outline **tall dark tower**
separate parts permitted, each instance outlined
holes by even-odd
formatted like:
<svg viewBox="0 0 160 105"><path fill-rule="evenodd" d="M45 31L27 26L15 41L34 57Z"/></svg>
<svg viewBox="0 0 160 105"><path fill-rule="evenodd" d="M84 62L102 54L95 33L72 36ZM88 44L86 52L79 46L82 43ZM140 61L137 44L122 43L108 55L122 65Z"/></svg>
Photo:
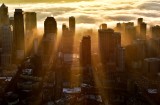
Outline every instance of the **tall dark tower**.
<svg viewBox="0 0 160 105"><path fill-rule="evenodd" d="M47 17L45 21L44 22L44 29L43 44L43 56L42 54L43 58L43 62L44 66L50 64L48 63L52 63L53 59L55 54L54 55L55 49L56 38L57 32L57 23L55 19L53 18L55 17Z"/></svg>
<svg viewBox="0 0 160 105"><path fill-rule="evenodd" d="M24 20L25 26L25 45L26 51L25 49L26 56L31 56L29 55L33 54L34 50L34 46L33 48L34 44L34 40L36 36L35 37L35 33L37 29L37 20L36 13L34 12L25 12L24 14L24 18L25 22Z"/></svg>
<svg viewBox="0 0 160 105"><path fill-rule="evenodd" d="M25 31L28 32L28 31L31 32L35 29L37 29L37 20L36 13L34 12L26 12L24 13L25 27Z"/></svg>
<svg viewBox="0 0 160 105"><path fill-rule="evenodd" d="M81 43L80 44L80 60L82 61L80 61L83 67L87 67L91 66L91 40L90 36L84 36L82 39Z"/></svg>
<svg viewBox="0 0 160 105"><path fill-rule="evenodd" d="M3 3L0 8L0 26L3 25L8 25L9 23L8 9L8 7Z"/></svg>
<svg viewBox="0 0 160 105"><path fill-rule="evenodd" d="M98 31L99 49L100 53L102 62L105 63L115 63L116 65L117 52L117 48L120 47L121 47L121 34L119 33L114 32L114 30L112 29L107 29L106 25L102 24L100 27L100 29Z"/></svg>
<svg viewBox="0 0 160 105"><path fill-rule="evenodd" d="M137 25L141 25L139 24L143 23L143 18L138 18Z"/></svg>
<svg viewBox="0 0 160 105"><path fill-rule="evenodd" d="M138 22L136 23L138 23L137 30L138 34L138 38L142 39L146 39L146 37L147 25L144 21L143 23L143 18L138 18Z"/></svg>
<svg viewBox="0 0 160 105"><path fill-rule="evenodd" d="M48 34L57 34L57 23L54 17L47 17L44 23L44 35L46 36Z"/></svg>
<svg viewBox="0 0 160 105"><path fill-rule="evenodd" d="M25 53L25 47L24 32L24 22L23 13L22 9L15 9L14 16L14 35L13 39L14 43L14 49L16 58L18 61L24 59Z"/></svg>
<svg viewBox="0 0 160 105"><path fill-rule="evenodd" d="M70 18L69 16L69 28L72 34L74 35L75 33L76 24L75 17L71 16Z"/></svg>

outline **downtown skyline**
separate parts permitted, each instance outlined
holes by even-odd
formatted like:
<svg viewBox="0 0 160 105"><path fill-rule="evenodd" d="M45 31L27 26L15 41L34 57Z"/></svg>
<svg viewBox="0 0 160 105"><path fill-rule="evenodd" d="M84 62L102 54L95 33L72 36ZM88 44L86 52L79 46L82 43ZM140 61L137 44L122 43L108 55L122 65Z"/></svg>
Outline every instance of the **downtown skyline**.
<svg viewBox="0 0 160 105"><path fill-rule="evenodd" d="M160 89L160 29L158 9L159 3L158 1L143 0L139 2L136 0L132 0L129 2L126 0L121 1L121 0L100 1L96 0L74 2L70 1L62 2L43 2L35 3L35 0L31 3L27 2L24 3L16 1L18 2L3 3L0 7L0 69L1 67L0 78L0 105L72 105L159 105Z"/></svg>

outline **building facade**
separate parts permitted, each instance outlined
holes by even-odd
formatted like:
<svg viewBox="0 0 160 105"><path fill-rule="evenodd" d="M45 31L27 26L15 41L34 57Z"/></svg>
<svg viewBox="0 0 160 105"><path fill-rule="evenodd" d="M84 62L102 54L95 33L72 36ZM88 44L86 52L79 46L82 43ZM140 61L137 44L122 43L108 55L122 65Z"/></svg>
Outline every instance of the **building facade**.
<svg viewBox="0 0 160 105"><path fill-rule="evenodd" d="M16 61L18 63L22 60L24 59L25 55L25 45L24 30L24 22L23 13L22 9L15 9L14 16L14 30L13 28L14 32L14 36L13 38L15 57L17 57L13 60Z"/></svg>

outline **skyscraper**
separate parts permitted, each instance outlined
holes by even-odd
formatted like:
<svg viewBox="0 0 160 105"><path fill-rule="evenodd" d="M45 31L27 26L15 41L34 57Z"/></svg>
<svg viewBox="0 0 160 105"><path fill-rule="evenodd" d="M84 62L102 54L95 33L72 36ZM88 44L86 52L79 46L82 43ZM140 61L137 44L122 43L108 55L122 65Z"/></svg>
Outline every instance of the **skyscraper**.
<svg viewBox="0 0 160 105"><path fill-rule="evenodd" d="M62 36L64 37L66 34L68 36L70 33L68 28L65 23L64 25L63 23L62 28Z"/></svg>
<svg viewBox="0 0 160 105"><path fill-rule="evenodd" d="M91 37L89 36L84 36L82 39L80 46L80 60L82 61L80 61L83 67L86 67L91 66Z"/></svg>
<svg viewBox="0 0 160 105"><path fill-rule="evenodd" d="M71 16L70 18L69 16L69 28L72 34L74 35L75 33L76 24L75 17Z"/></svg>
<svg viewBox="0 0 160 105"><path fill-rule="evenodd" d="M54 17L47 17L44 23L44 34L45 36L49 34L50 34L54 35L57 34L57 23Z"/></svg>
<svg viewBox="0 0 160 105"><path fill-rule="evenodd" d="M37 20L36 13L34 12L26 12L24 13L25 27L25 31L28 32L28 31L31 32L35 30L33 29L37 29Z"/></svg>
<svg viewBox="0 0 160 105"><path fill-rule="evenodd" d="M25 22L24 20L25 26L25 43L26 41L25 46L26 50L25 51L27 52L25 52L27 56L31 55L31 53L32 53L34 49L32 48L34 48L33 45L34 40L36 31L37 29L37 20L36 13L34 12L25 12L24 14L24 18Z"/></svg>
<svg viewBox="0 0 160 105"><path fill-rule="evenodd" d="M13 31L12 27L11 27L8 25L3 25L1 28L2 42L2 51L1 62L3 67L6 66L10 66L8 65L12 64L12 56L13 42Z"/></svg>
<svg viewBox="0 0 160 105"><path fill-rule="evenodd" d="M0 7L0 28L5 25L9 25L9 20L8 11L8 7L3 3ZM0 48L1 46L2 42L1 44L2 40L2 35L0 33Z"/></svg>
<svg viewBox="0 0 160 105"><path fill-rule="evenodd" d="M23 13L22 9L15 9L14 16L14 38L13 36L14 46L15 56L18 61L24 59L25 53L25 47L24 32L24 22Z"/></svg>
<svg viewBox="0 0 160 105"><path fill-rule="evenodd" d="M9 24L9 20L8 11L8 7L3 3L0 8L0 27L1 25L5 25Z"/></svg>
<svg viewBox="0 0 160 105"><path fill-rule="evenodd" d="M143 23L143 18L138 18L137 25L141 25L139 24Z"/></svg>
<svg viewBox="0 0 160 105"><path fill-rule="evenodd" d="M118 47L121 47L121 34L116 32L115 33L113 29L107 29L107 27L103 27L103 25L101 25L99 30L98 31L99 48L101 59L103 63L112 63L116 64L117 55L118 55L117 53Z"/></svg>
<svg viewBox="0 0 160 105"><path fill-rule="evenodd" d="M99 30L98 31L98 35L99 45L99 49L101 57L102 58L104 59L101 59L103 63L110 60L108 59L112 56L108 55L111 53L109 53L112 48L113 48L112 45L112 35L114 34L114 30L105 28L101 26Z"/></svg>
<svg viewBox="0 0 160 105"><path fill-rule="evenodd" d="M57 31L57 23L55 19L53 18L55 17L47 17L45 21L44 22L44 29L43 44L43 49L42 47L43 51L43 58L44 64L48 64L53 62L52 61L54 56L53 52L54 54L55 48L56 39Z"/></svg>
<svg viewBox="0 0 160 105"><path fill-rule="evenodd" d="M143 23L143 18L139 18L138 20L138 24L137 29L138 38L142 39L146 39L146 37L147 25L144 21Z"/></svg>

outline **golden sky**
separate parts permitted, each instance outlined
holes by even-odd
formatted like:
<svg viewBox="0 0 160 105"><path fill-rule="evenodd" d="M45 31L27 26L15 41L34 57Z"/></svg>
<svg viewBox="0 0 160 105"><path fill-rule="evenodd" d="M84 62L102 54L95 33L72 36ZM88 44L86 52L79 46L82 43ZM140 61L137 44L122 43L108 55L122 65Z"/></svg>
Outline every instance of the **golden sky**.
<svg viewBox="0 0 160 105"><path fill-rule="evenodd" d="M57 21L58 25L61 26L63 22L64 23L68 24L68 17L71 16L75 16L76 18L76 22L78 26L94 27L97 26L102 23L106 23L110 26L115 26L117 22L136 21L137 18L142 17L147 23L157 25L155 24L160 24L160 0L84 0L86 1L78 0L62 0L65 2L63 2L59 0L31 0L4 0L0 2L0 3L5 2L9 9L9 15L13 17L14 9L17 8L21 8L25 11L33 11L37 13L38 27L43 27L43 23L46 17L49 16L54 16ZM33 2L28 2L31 1Z"/></svg>
<svg viewBox="0 0 160 105"><path fill-rule="evenodd" d="M83 1L81 0L2 0L2 2L11 3L29 3L34 2L34 3L47 2L70 2ZM82 0L85 1L90 1L88 0Z"/></svg>

